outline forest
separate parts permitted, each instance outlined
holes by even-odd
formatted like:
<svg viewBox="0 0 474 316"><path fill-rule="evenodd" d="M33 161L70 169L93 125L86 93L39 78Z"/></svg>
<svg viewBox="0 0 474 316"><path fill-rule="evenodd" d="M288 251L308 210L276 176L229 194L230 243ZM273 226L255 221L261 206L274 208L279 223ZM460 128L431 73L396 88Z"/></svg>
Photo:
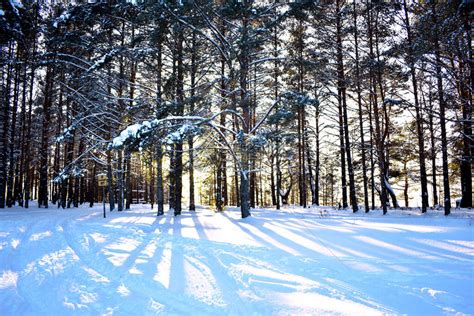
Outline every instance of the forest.
<svg viewBox="0 0 474 316"><path fill-rule="evenodd" d="M470 315L474 313L473 138L472 128L474 69L472 52L474 0L79 0L0 0L0 315L395 315Z"/></svg>
<svg viewBox="0 0 474 316"><path fill-rule="evenodd" d="M0 208L28 207L33 199L43 208L71 208L106 201L109 210L122 211L139 202L157 206L157 215L163 215L167 204L176 216L199 205L210 205L220 212L227 206L238 206L244 219L252 208L266 207L326 205L361 213L381 209L384 215L392 208L417 207L423 213L437 207L449 215L452 207L472 208L473 133L472 128L474 68L472 54L472 1L381 1L147 0L122 1L114 0L62 1L4 0L0 4L0 102Z"/></svg>

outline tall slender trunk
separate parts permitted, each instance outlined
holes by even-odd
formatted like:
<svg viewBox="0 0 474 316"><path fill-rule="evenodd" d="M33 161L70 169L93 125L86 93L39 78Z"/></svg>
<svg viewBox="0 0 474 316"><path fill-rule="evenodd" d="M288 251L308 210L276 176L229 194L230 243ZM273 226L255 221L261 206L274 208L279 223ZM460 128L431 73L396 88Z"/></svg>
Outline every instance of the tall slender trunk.
<svg viewBox="0 0 474 316"><path fill-rule="evenodd" d="M281 187L280 154L280 144L279 125L277 121L275 128L276 132L275 152L276 164L276 193L274 189L271 193L275 195L275 200L276 210L280 209L280 195ZM278 45L278 30L276 25L273 29L273 48L274 66L273 64L274 72L274 92L273 90L275 100L278 100L279 96L279 72L280 74L278 56L279 56ZM277 103L275 111L278 112L279 108ZM274 14L276 15L276 10Z"/></svg>
<svg viewBox="0 0 474 316"><path fill-rule="evenodd" d="M55 132L57 136L62 132L64 119L63 116L63 102L64 96L63 85L60 85L58 101L57 109L56 130ZM58 143L55 149L54 157L53 172L52 178L55 179L60 175L60 170L61 144ZM62 206L61 205L61 201L62 183L64 181L54 181L53 186L52 199L52 203L55 204L58 202L58 207ZM64 71L60 71L59 78L60 81L63 82L65 81L64 75Z"/></svg>
<svg viewBox="0 0 474 316"><path fill-rule="evenodd" d="M381 59L379 35L379 17L376 13L375 24L375 54L377 67L375 87L378 85L380 96L381 107L383 115L380 117L381 131L381 144L383 144L384 160L384 170L383 172L384 176L383 181L385 185L384 189L387 197L387 203L389 204L387 192L392 200L393 208L399 208L395 192L391 188L389 181L390 155L390 130L391 132L390 123L390 119L389 112L390 104L385 105L385 92L386 88L383 79L383 70L381 66L384 63Z"/></svg>
<svg viewBox="0 0 474 316"><path fill-rule="evenodd" d="M427 177L426 173L424 143L424 139L422 121L421 107L419 103L418 94L418 88L416 75L416 71L414 61L414 56L412 44L412 37L407 5L405 0L403 2L405 14L405 24L407 32L408 47L409 53L409 64L413 88L414 102L416 117L416 123L417 129L419 158L420 172L421 191L422 199L422 213L427 212L428 202Z"/></svg>
<svg viewBox="0 0 474 316"><path fill-rule="evenodd" d="M250 124L251 124L250 107L248 97L248 89L249 49L248 43L249 39L248 34L249 23L248 10L245 10L245 14L242 18L242 29L241 46L239 59L240 67L240 105L243 112L244 126L242 126L244 134L248 136ZM249 194L250 189L249 184L249 150L246 138L244 138L240 140L241 153L240 188L241 217L244 218L250 216Z"/></svg>
<svg viewBox="0 0 474 316"><path fill-rule="evenodd" d="M196 85L197 63L197 49L198 49L196 41L196 32L193 30L192 39L191 67L190 81L191 79L191 88L190 115L194 114L195 101L194 103ZM194 153L193 149L194 143L194 138L191 134L188 139L189 155L189 211L195 211L195 201L194 172Z"/></svg>
<svg viewBox="0 0 474 316"><path fill-rule="evenodd" d="M76 209L79 205L80 200L81 196L81 184L83 177L81 174L75 174L74 177L74 193L73 204ZM79 139L79 142L77 156L77 163L81 168L82 166L82 158L78 158L84 151L84 141L81 139ZM78 131L78 135L82 135L80 131Z"/></svg>
<svg viewBox="0 0 474 316"><path fill-rule="evenodd" d="M339 152L340 156L341 176L342 194L342 207L346 209L348 205L347 198L347 188L346 171L345 148L344 125L343 120L342 99L340 91L338 91L338 104L339 126L339 138L340 148Z"/></svg>
<svg viewBox="0 0 474 316"><path fill-rule="evenodd" d="M370 83L371 90L370 91L373 108L373 113L375 125L375 143L377 155L377 159L379 171L380 187L380 197L384 216L387 212L387 201L385 175L385 168L384 145L382 141L380 121L379 112L379 107L377 97L377 87L376 83L375 74L371 66L369 71ZM374 61L375 57L373 47L373 37L372 14L372 6L369 2L367 13L368 11L368 29L369 51L370 60Z"/></svg>
<svg viewBox="0 0 474 316"><path fill-rule="evenodd" d="M469 87L465 86L470 84L462 81L459 82L459 87L462 111L462 119L461 123L462 131L462 156L460 160L461 186L461 207L472 207L472 194L473 190L472 185L472 162L474 155L472 151L474 147L472 139L473 138L472 129L472 116L473 112L472 99L472 92L473 86ZM466 78L464 62L460 56L459 61L459 78Z"/></svg>
<svg viewBox="0 0 474 316"><path fill-rule="evenodd" d="M125 191L126 197L125 209L128 210L131 206L133 193L132 192L132 170L131 172L132 164L132 155L130 151L126 149L125 156L126 163L125 186ZM132 60L130 66L129 91L129 108L133 109L134 104L135 90L136 75L138 64L137 66L138 61ZM132 22L131 31L131 35L132 49L134 45L133 43L135 39L135 26Z"/></svg>
<svg viewBox="0 0 474 316"><path fill-rule="evenodd" d="M119 212L123 211L124 207L124 172L123 168L124 164L123 159L123 150L119 150L117 154L117 188L118 192L117 203L117 209Z"/></svg>
<svg viewBox="0 0 474 316"><path fill-rule="evenodd" d="M26 148L25 146L26 142L27 120L26 110L27 100L28 78L27 68L28 70L29 57L24 56L24 60L22 80L22 99L20 121L21 130L20 131L20 158L17 164L15 186L14 194L15 198L19 202L19 206L23 207L24 205L22 189L24 183L25 169L25 154ZM28 56L30 51L26 50Z"/></svg>
<svg viewBox="0 0 474 316"><path fill-rule="evenodd" d="M70 165L73 160L75 140L76 138L76 131L74 128L72 136L70 140L68 139L64 146L64 154L63 169L66 174L66 178L61 182L61 207L65 209L66 205L69 209L72 195L72 189L73 179L70 175ZM71 106L71 99L68 97L66 100L66 125L69 126L71 125L71 114L72 112L70 108Z"/></svg>
<svg viewBox="0 0 474 316"><path fill-rule="evenodd" d="M163 176L163 165L162 167L163 150L162 145L158 139L155 147L156 167L156 192L157 212L157 216L164 215L164 199ZM163 34L160 34L157 46L157 64L156 75L157 73L156 82L156 107L157 119L161 119L163 115L162 102L162 46Z"/></svg>
<svg viewBox="0 0 474 316"><path fill-rule="evenodd" d="M444 98L443 79L441 72L441 54L439 44L438 32L435 31L433 41L435 52L435 58L436 78L438 90L439 113L439 117L441 128L441 147L443 166L443 178L444 200L444 215L449 215L451 212L451 194L449 184L448 148L448 141L446 133L446 102ZM438 21L436 14L436 2L432 2L431 6L432 10L432 16L434 25L437 25Z"/></svg>
<svg viewBox="0 0 474 316"><path fill-rule="evenodd" d="M183 44L184 38L183 34L184 30L180 23L177 27L177 41L176 45L177 53L177 66L176 99L178 104L177 109L176 115L181 117L184 113L184 76L183 53ZM183 162L182 158L183 152L183 141L179 140L175 145L175 167L174 174L175 182L174 211L175 216L181 214L182 207L181 203L182 195L182 184Z"/></svg>
<svg viewBox="0 0 474 316"><path fill-rule="evenodd" d="M6 67L7 71L6 78L6 84L1 86L5 86L1 96L3 98L2 102L4 102L3 110L1 112L0 120L2 124L1 128L0 145L0 208L4 208L6 200L5 199L5 195L7 184L7 168L9 136L8 133L10 126L10 99L12 75L12 65L10 64ZM10 43L8 53L8 57L11 58L13 57L13 43ZM2 67L2 71L5 69L5 67ZM2 74L2 78L4 77L3 72Z"/></svg>
<svg viewBox="0 0 474 316"><path fill-rule="evenodd" d="M237 111L237 107L236 86L237 85L235 73L233 66L230 63L229 68L230 87L231 95L231 107L233 111ZM239 175L239 168L238 164L237 159L234 159L233 170L234 168L234 176L233 174L234 182L234 190L233 194L235 195L236 206L241 207ZM237 115L233 115L232 125L235 133L232 134L232 139L234 143L237 142L237 138L235 134L240 130Z"/></svg>
<svg viewBox="0 0 474 316"><path fill-rule="evenodd" d="M217 152L217 159L216 182L216 191L215 189L216 197L216 211L223 211L223 194L223 171L226 157L225 154L224 149L219 149ZM221 105L221 110L225 109L226 88L225 79L225 61L224 56L221 56L220 65L220 83ZM225 126L225 113L220 114L220 122L221 126ZM224 135L225 131L223 128L220 132ZM224 31L221 27L221 32L225 32ZM221 139L221 143L225 140Z"/></svg>
<svg viewBox="0 0 474 316"><path fill-rule="evenodd" d="M96 162L94 162L92 170L92 174L89 180L90 182L89 186L88 187L88 193L89 207L93 207L96 195L96 191L97 184L96 182L97 166ZM106 198L106 196L102 196L102 199L105 200Z"/></svg>
<svg viewBox="0 0 474 316"><path fill-rule="evenodd" d="M256 164L256 152L252 151L249 156L250 162L250 170L253 171L249 173L250 181L250 207L255 209L256 203L256 199L258 199L258 195L256 181L255 162ZM253 93L251 97L251 103L252 105L250 111L250 123L249 130L251 130L255 123L255 118L256 104L255 95L256 97L255 67L253 72L254 76L253 85ZM251 83L248 83L249 87L251 86Z"/></svg>
<svg viewBox="0 0 474 316"><path fill-rule="evenodd" d="M157 143L156 150L156 190L157 212L157 216L160 216L164 214L164 198L163 179L163 175L162 160L163 156L162 145Z"/></svg>
<svg viewBox="0 0 474 316"><path fill-rule="evenodd" d="M361 84L359 61L358 33L357 22L357 11L356 0L353 1L354 19L354 35L355 57L356 84L357 98L359 122L359 127L361 147L361 159L363 180L364 200L365 212L369 212L368 182L367 169L366 154L366 150L364 138L363 114L362 109Z"/></svg>
<svg viewBox="0 0 474 316"><path fill-rule="evenodd" d="M271 195L272 205L276 206L276 196L275 187L276 189L275 182L275 169L274 167L275 163L275 159L274 148L271 149L270 164L270 189Z"/></svg>
<svg viewBox="0 0 474 316"><path fill-rule="evenodd" d="M151 161L149 166L148 166L150 170L149 169L150 177L150 186L149 190L150 190L149 196L150 200L151 208L153 210L155 202L155 169L153 165L153 161Z"/></svg>
<svg viewBox="0 0 474 316"><path fill-rule="evenodd" d="M117 154L117 209L120 213L124 208L124 167L123 150L119 150ZM118 98L118 103L119 113L123 115L126 111L126 107L124 103L123 96L124 92L125 70L124 60L123 56L119 56L119 79L117 92ZM123 48L125 45L125 21L122 21L120 41ZM121 124L123 119L121 116Z"/></svg>
<svg viewBox="0 0 474 316"><path fill-rule="evenodd" d="M320 108L319 101L318 99L316 103L315 122L315 149L316 153L315 172L315 188L314 205L319 205L319 198L320 184L319 186L320 180ZM318 96L317 92L315 92L315 96L317 97Z"/></svg>
<svg viewBox="0 0 474 316"><path fill-rule="evenodd" d="M467 51L469 55L467 57L467 74L460 76L466 78L465 83L462 83L461 91L463 92L461 97L462 103L462 128L463 152L461 162L461 186L462 192L461 207L473 207L473 182L472 177L473 169L472 165L474 161L474 146L472 125L473 123L473 101L474 79L474 63L472 43L472 25L472 11L470 12L462 12L463 27L465 32L466 42L468 47ZM464 58L460 58L461 63ZM445 211L446 215L450 213Z"/></svg>
<svg viewBox="0 0 474 316"><path fill-rule="evenodd" d="M367 109L369 121L369 144L370 152L369 150L370 158L370 187L371 205L371 209L374 210L375 208L375 170L374 153L376 145L374 142L374 127L372 115L373 111L373 94L370 92L369 97L368 107ZM372 91L372 82L369 76L369 90ZM368 212L368 210L365 211Z"/></svg>
<svg viewBox="0 0 474 316"><path fill-rule="evenodd" d="M347 159L347 165L349 180L349 185L350 201L354 213L358 211L357 197L356 196L354 175L350 145L348 116L347 111L346 85L346 81L344 71L344 66L342 50L343 50L342 43L342 28L340 16L340 4L339 0L337 0L336 4L337 8L337 16L336 20L337 26L336 34L337 44L337 52L338 74L338 87L340 90L340 97L342 98L343 122L344 127L345 145L345 151Z"/></svg>
<svg viewBox="0 0 474 316"><path fill-rule="evenodd" d="M434 115L433 110L434 112L434 107L432 101L432 93L430 90L428 93L428 100L430 112L429 117L429 126L431 145L431 151L430 155L432 168L432 181L433 201L433 205L438 205L439 203L438 199L437 184L437 179L436 156L436 142L435 144L436 138L434 128Z"/></svg>
<svg viewBox="0 0 474 316"><path fill-rule="evenodd" d="M112 153L110 149L106 149L107 173L107 179L109 202L109 210L112 211L115 209L115 189L114 191L115 184L113 171L112 158ZM111 26L107 31L108 33L108 45L111 50L113 45L112 38L112 34L113 30ZM108 95L112 95L112 88L110 79L107 79L107 91ZM107 64L107 74L109 78L111 78L111 66ZM108 126L109 136L112 140L113 135L111 130L113 126ZM113 107L113 104L109 104L109 106ZM93 183L95 184L95 179L93 179ZM105 199L105 197L102 198Z"/></svg>
<svg viewBox="0 0 474 316"><path fill-rule="evenodd" d="M409 186L408 177L407 163L406 159L403 163L404 181L404 193L405 207L408 208L409 206L409 201L408 190Z"/></svg>
<svg viewBox="0 0 474 316"><path fill-rule="evenodd" d="M38 194L38 206L48 208L48 181L49 143L49 133L50 111L52 104L53 93L54 77L54 66L48 66L46 72L43 106L41 138L40 157L40 169L39 176L40 174Z"/></svg>
<svg viewBox="0 0 474 316"><path fill-rule="evenodd" d="M11 107L11 123L10 127L9 148L9 163L7 183L7 207L12 207L14 204L13 187L14 183L14 179L16 160L15 144L16 140L17 114L19 95L20 65L16 65L14 69L15 69L14 83L13 94L13 101ZM18 44L16 54L18 60L20 56L20 49Z"/></svg>
<svg viewBox="0 0 474 316"><path fill-rule="evenodd" d="M306 121L305 108L303 104L298 107L298 149L299 177L299 192L300 206L306 208L307 204L306 170L306 156L305 147ZM300 33L297 42L298 64L297 74L298 78L298 91L300 94L304 93L304 58L303 54L305 45L304 38L304 27L302 19L299 19L298 30Z"/></svg>
<svg viewBox="0 0 474 316"><path fill-rule="evenodd" d="M306 133L306 146L307 164L310 188L311 192L311 203L312 205L316 205L316 191L313 173L313 168L309 143L307 132Z"/></svg>
<svg viewBox="0 0 474 316"><path fill-rule="evenodd" d="M24 171L25 175L23 187L24 189L24 207L27 208L29 207L30 194L32 186L30 181L34 178L31 176L30 164L31 158L30 156L31 150L30 146L31 142L31 133L32 117L33 95L34 88L35 70L36 70L34 62L36 55L37 44L36 41L37 36L36 35L37 19L39 8L38 4L35 6L34 23L34 30L32 38L32 51L29 56L31 59L31 73L29 79L28 111L27 126L26 135L25 152ZM1 184L0 187L0 200L3 195L1 189ZM1 161L0 163L0 169L1 167ZM1 208L1 201L0 206Z"/></svg>
<svg viewBox="0 0 474 316"><path fill-rule="evenodd" d="M114 188L114 178L112 168L112 158L111 151L107 149L106 153L107 169L107 178L109 202L109 210L112 211L115 209Z"/></svg>
<svg viewBox="0 0 474 316"><path fill-rule="evenodd" d="M124 154L125 180L124 195L125 193L125 210L126 210L130 209L132 201L132 181L131 176L132 174L131 169L132 165L131 160L132 159L130 151L126 149Z"/></svg>

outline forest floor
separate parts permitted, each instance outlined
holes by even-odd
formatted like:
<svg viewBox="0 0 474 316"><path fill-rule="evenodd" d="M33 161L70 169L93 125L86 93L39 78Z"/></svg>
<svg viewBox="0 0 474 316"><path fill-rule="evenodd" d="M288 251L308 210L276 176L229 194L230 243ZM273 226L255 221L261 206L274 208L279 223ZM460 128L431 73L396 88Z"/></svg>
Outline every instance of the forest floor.
<svg viewBox="0 0 474 316"><path fill-rule="evenodd" d="M251 218L241 219L237 208L229 208L220 214L200 207L194 214L187 211L177 218L169 214L158 218L149 206L135 205L128 211L107 213L107 219L102 218L101 204L93 208L63 209L16 208L0 210L0 315L63 315L67 314L106 315L145 315L158 313L190 315L345 314L359 315L386 314L431 315L474 313L474 231L472 224L474 210L453 210L452 216L444 217L440 211L430 211L425 216L416 211L391 210L383 217L378 210L367 214L321 208L286 208L280 211L265 209L253 210Z"/></svg>

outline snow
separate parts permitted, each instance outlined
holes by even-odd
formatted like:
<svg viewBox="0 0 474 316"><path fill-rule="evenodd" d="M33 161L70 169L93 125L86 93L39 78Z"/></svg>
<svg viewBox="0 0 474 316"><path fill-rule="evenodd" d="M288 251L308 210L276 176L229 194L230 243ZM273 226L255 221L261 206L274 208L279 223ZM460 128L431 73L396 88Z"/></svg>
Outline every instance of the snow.
<svg viewBox="0 0 474 316"><path fill-rule="evenodd" d="M70 18L70 14L67 12L63 12L53 23L53 27L56 28L58 27L59 23L65 22L66 20Z"/></svg>
<svg viewBox="0 0 474 316"><path fill-rule="evenodd" d="M146 205L133 205L131 210L120 212L108 212L106 220L102 218L102 204L91 208L65 209L13 208L0 210L0 315L51 315L78 314L137 315L158 313L188 315L334 314L349 315L407 314L411 315L472 314L474 310L474 274L472 269L474 256L473 210L456 209L446 218L442 211L430 210L423 216L419 210L392 210L384 217L379 209L366 214L320 207L307 209L288 207L281 210L254 209L251 217L241 220L239 209L230 207L220 214L200 206L195 213L183 212L183 216L175 217L169 212L160 217Z"/></svg>
<svg viewBox="0 0 474 316"><path fill-rule="evenodd" d="M11 3L12 7L20 8L24 8L23 4L22 3L20 0L10 0L10 5Z"/></svg>
<svg viewBox="0 0 474 316"><path fill-rule="evenodd" d="M144 121L146 122L133 124L129 126L121 132L119 136L113 139L112 143L112 147L114 148L118 148L124 145L124 144L127 140L132 139L139 137L140 131L145 128L147 129L151 128L151 123L148 121Z"/></svg>
<svg viewBox="0 0 474 316"><path fill-rule="evenodd" d="M169 116L164 119L160 119L146 120L140 123L133 124L124 129L119 135L113 139L109 147L112 149L115 148L115 149L123 147L127 142L131 142L135 140L139 140L144 141L148 136L149 138L151 132L161 126L161 128L165 129L165 123L173 121L182 121L179 127L165 136L165 143L172 144L181 140L186 136L192 134L197 134L200 130L198 127L186 121L194 122L192 121L202 122L207 120L205 118L197 116Z"/></svg>
<svg viewBox="0 0 474 316"><path fill-rule="evenodd" d="M5 12L4 11L0 9L0 16L4 16Z"/></svg>
<svg viewBox="0 0 474 316"><path fill-rule="evenodd" d="M182 124L178 129L171 133L166 136L165 141L167 144L171 145L179 142L183 140L186 135L194 134L197 130L195 126L191 124L187 123Z"/></svg>
<svg viewBox="0 0 474 316"><path fill-rule="evenodd" d="M10 4L13 10L16 15L20 15L19 14L18 8L19 9L25 8L20 0L9 0Z"/></svg>

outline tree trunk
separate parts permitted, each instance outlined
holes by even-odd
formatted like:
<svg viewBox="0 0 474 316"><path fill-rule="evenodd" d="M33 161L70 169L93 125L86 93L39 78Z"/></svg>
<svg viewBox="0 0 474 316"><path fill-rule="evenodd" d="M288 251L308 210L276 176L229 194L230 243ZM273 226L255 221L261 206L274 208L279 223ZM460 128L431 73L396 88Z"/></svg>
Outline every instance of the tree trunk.
<svg viewBox="0 0 474 316"><path fill-rule="evenodd" d="M430 112L429 117L429 126L431 145L431 151L430 155L432 167L432 181L433 201L433 205L438 205L439 203L438 199L437 184L437 179L436 156L436 138L434 130L434 121L433 123L434 112L433 114L434 109L432 101L432 92L429 90L428 95Z"/></svg>
<svg viewBox="0 0 474 316"><path fill-rule="evenodd" d="M16 136L17 113L19 94L20 65L17 64L14 69L15 69L14 83L13 94L13 101L11 107L11 123L10 127L9 148L9 163L7 183L7 196L6 201L7 207L12 207L14 204L13 187L14 183L14 179L16 160L15 144ZM16 55L18 60L20 55L19 51L20 49L17 44L17 50Z"/></svg>
<svg viewBox="0 0 474 316"><path fill-rule="evenodd" d="M248 34L248 11L247 9L242 21L242 25L241 52L239 57L240 69L240 105L243 112L244 126L242 126L245 137L240 140L241 157L240 184L240 193L241 215L242 219L250 216L249 194L250 187L249 186L249 150L246 137L248 137L249 129L251 121L250 120L250 111L247 88L248 82L249 52L248 41L249 41Z"/></svg>
<svg viewBox="0 0 474 316"><path fill-rule="evenodd" d="M337 8L337 16L336 20L337 26L336 34L337 42L337 52L338 74L338 87L340 90L340 96L342 99L343 121L344 128L345 144L345 150L347 158L347 162L349 181L349 185L350 201L354 213L358 211L357 197L356 196L354 174L352 162L352 157L350 147L347 107L346 92L346 84L345 79L343 58L342 51L343 50L342 43L342 29L340 17L340 0L337 0L336 4Z"/></svg>
<svg viewBox="0 0 474 316"><path fill-rule="evenodd" d="M25 156L26 148L25 146L26 142L27 122L26 109L27 99L28 79L27 68L28 70L29 57L24 57L23 73L22 78L22 100L20 121L21 127L21 139L19 147L20 149L20 157L19 162L17 165L15 185L15 190L14 194L15 198L19 202L19 206L23 207L24 203L22 191L22 187L24 183L25 169ZM27 49L26 52L29 56L29 52Z"/></svg>
<svg viewBox="0 0 474 316"><path fill-rule="evenodd" d="M315 141L316 158L315 167L315 190L314 205L319 205L319 198L320 184L319 186L320 180L320 132L319 128L320 124L319 125L320 114L319 105L319 101L317 101L315 117L315 132L316 130Z"/></svg>
<svg viewBox="0 0 474 316"><path fill-rule="evenodd" d="M49 133L50 111L52 104L53 93L54 77L54 66L47 66L44 93L42 122L41 141L41 145L39 154L40 158L40 163L38 197L38 207L43 207L48 208L48 173L49 151Z"/></svg>
<svg viewBox="0 0 474 316"><path fill-rule="evenodd" d="M124 205L124 187L123 182L124 178L123 165L124 167L123 158L123 151L119 149L118 153L117 166L118 171L117 172L117 179L118 177L117 184L118 196L117 203L117 207L119 212L123 211Z"/></svg>
<svg viewBox="0 0 474 316"><path fill-rule="evenodd" d="M365 212L369 211L368 184L367 170L366 157L366 151L364 137L363 117L362 106L361 88L360 75L359 60L358 39L357 16L357 11L356 0L353 1L354 19L354 34L355 56L356 85L359 122L359 127L361 147L361 159L363 180L364 200Z"/></svg>
<svg viewBox="0 0 474 316"><path fill-rule="evenodd" d="M313 175L313 169L310 151L309 141L308 136L306 131L306 147L307 163L309 179L311 194L311 200L312 205L316 205L316 192L315 183Z"/></svg>
<svg viewBox="0 0 474 316"><path fill-rule="evenodd" d="M132 174L131 170L132 166L132 161L131 163L132 156L130 151L126 149L125 156L126 165L125 184L126 200L125 209L128 210L131 206L133 193L132 192ZM137 66L137 61L133 60L132 59L130 67L129 92L129 108L133 109L134 104L135 88L136 75L138 64ZM132 22L131 37L132 49L134 45L133 43L135 38L135 27Z"/></svg>
<svg viewBox="0 0 474 316"><path fill-rule="evenodd" d="M375 144L378 157L377 158L379 170L380 188L380 193L381 203L384 216L387 212L387 197L384 172L385 170L384 145L382 141L379 113L379 106L378 106L376 81L374 72L372 68L370 68L369 73L370 80L371 86L370 84L371 89L370 93L373 107L373 113L375 124ZM372 61L376 60L375 59L373 48L373 39L372 35L373 31L372 20L372 7L369 3L367 13L368 11L368 29L369 51L369 56Z"/></svg>
<svg viewBox="0 0 474 316"><path fill-rule="evenodd" d="M272 148L272 152L270 158L270 188L272 204L274 207L276 204L276 196L275 187L276 189L275 180L275 171L274 164L275 158L274 153Z"/></svg>
<svg viewBox="0 0 474 316"><path fill-rule="evenodd" d="M132 175L131 168L132 164L131 163L131 154L127 149L125 152L124 158L125 157L124 161L125 171L125 186L124 190L125 196L125 210L131 209L130 208L132 201L132 182L131 173Z"/></svg>
<svg viewBox="0 0 474 316"><path fill-rule="evenodd" d="M409 186L408 177L407 165L407 161L405 160L403 165L404 177L404 191L405 207L409 208L409 203L408 190Z"/></svg>
<svg viewBox="0 0 474 316"><path fill-rule="evenodd" d="M474 62L472 52L472 9L471 12L462 12L463 25L466 36L467 50L468 54L467 58L468 74L459 76L462 78L466 78L466 83L462 85L461 90L463 95L461 96L462 104L462 128L463 150L463 156L461 160L461 181L462 197L460 206L472 208L473 204L472 197L473 197L472 176L473 169L472 164L474 160L474 145L472 129L473 109L474 69ZM447 216L450 213L445 211ZM459 62L463 62L461 58Z"/></svg>
<svg viewBox="0 0 474 316"><path fill-rule="evenodd" d="M412 43L411 31L406 0L403 1L405 16L405 21L407 32L407 37L409 49L409 64L413 88L414 100L415 111L416 115L416 121L418 141L419 158L420 172L421 190L422 200L422 213L427 212L428 202L427 177L426 172L425 162L424 139L422 121L421 107L419 103L418 96L418 88L417 84L416 71L414 61L414 57Z"/></svg>
<svg viewBox="0 0 474 316"><path fill-rule="evenodd" d="M32 111L33 101L33 90L35 75L35 67L32 65L31 70L29 89L28 104L28 113L26 137L25 152L25 157L24 170L25 174L24 185L24 207L28 209L29 205L31 187L30 180L32 179L31 175L30 166L31 156L30 158L31 147L30 149L31 139ZM36 54L36 39L33 44L33 51L32 55L35 56ZM0 195L1 197L1 190Z"/></svg>
<svg viewBox="0 0 474 316"><path fill-rule="evenodd" d="M195 211L195 201L194 174L194 153L193 149L194 143L194 138L191 134L188 139L189 155L189 211ZM191 81L191 92L190 111L190 115L194 115L194 103L196 84L197 63L196 58L197 50L198 48L196 42L196 33L197 32L193 31L192 38L192 43L191 66L191 75L190 73Z"/></svg>
<svg viewBox="0 0 474 316"><path fill-rule="evenodd" d="M12 66L10 63L7 67L6 82L5 87L3 91L1 96L3 100L4 104L3 109L1 112L0 120L2 124L1 127L2 127L0 139L0 208L4 208L6 200L5 199L5 195L7 184L7 167L9 136L8 134L10 122L10 95L12 75ZM11 43L9 47L9 51L8 56L10 60L13 56L13 44ZM2 72L6 68L2 67ZM2 79L5 75L2 73Z"/></svg>
<svg viewBox="0 0 474 316"><path fill-rule="evenodd" d="M176 115L181 117L184 113L184 76L183 53L183 32L182 26L178 23L177 30L177 41L176 45L177 53L177 79L176 86L177 110ZM175 216L181 214L182 207L181 203L182 195L182 184L183 162L182 158L183 152L183 141L179 140L175 145L175 167L174 174L175 182L174 211Z"/></svg>
<svg viewBox="0 0 474 316"><path fill-rule="evenodd" d="M90 184L88 188L88 193L89 207L93 207L95 199L96 189L97 184L96 181L96 171L97 167L95 161L94 163L90 180ZM107 198L104 196L101 198L104 200Z"/></svg>
<svg viewBox="0 0 474 316"><path fill-rule="evenodd" d="M164 215L164 199L163 176L163 169L162 164L163 152L162 145L159 139L155 147L156 167L156 192L157 212L157 216ZM162 35L161 33L158 41L157 54L157 68L156 75L157 73L156 84L156 107L157 119L161 119L163 110L162 107Z"/></svg>
<svg viewBox="0 0 474 316"><path fill-rule="evenodd" d="M343 116L342 103L342 99L340 91L338 91L338 103L339 125L339 131L340 153L341 178L342 192L342 207L346 209L348 205L347 198L347 187L345 157L345 144Z"/></svg>
<svg viewBox="0 0 474 316"><path fill-rule="evenodd" d="M306 208L307 204L306 170L306 164L305 139L306 127L305 106L301 104L298 109L298 150L299 174L299 188L300 206ZM300 32L297 45L298 55L298 91L300 94L304 93L304 66L303 62L304 40L304 31L303 22L300 18L298 27Z"/></svg>
<svg viewBox="0 0 474 316"><path fill-rule="evenodd" d="M441 71L441 56L439 44L438 34L435 30L435 35L433 40L435 52L435 59L436 77L438 89L439 111L439 116L441 128L441 147L443 166L443 178L444 200L444 214L448 216L451 212L451 196L449 184L449 177L448 154L448 142L446 132L446 102L444 98L443 81ZM434 25L437 25L436 6L436 2L432 2L432 11L433 21Z"/></svg>
<svg viewBox="0 0 474 316"><path fill-rule="evenodd" d="M276 165L276 195L274 191L271 193L275 195L275 201L276 209L279 210L280 208L280 200L281 182L280 159L280 144L279 125L277 121L275 128L276 130L276 143L275 147ZM279 95L279 72L280 74L278 58L279 54L278 47L278 29L276 25L273 29L273 41L274 73L274 99L278 101ZM279 110L278 103L277 103L275 111L278 112ZM276 16L276 10L275 13Z"/></svg>

